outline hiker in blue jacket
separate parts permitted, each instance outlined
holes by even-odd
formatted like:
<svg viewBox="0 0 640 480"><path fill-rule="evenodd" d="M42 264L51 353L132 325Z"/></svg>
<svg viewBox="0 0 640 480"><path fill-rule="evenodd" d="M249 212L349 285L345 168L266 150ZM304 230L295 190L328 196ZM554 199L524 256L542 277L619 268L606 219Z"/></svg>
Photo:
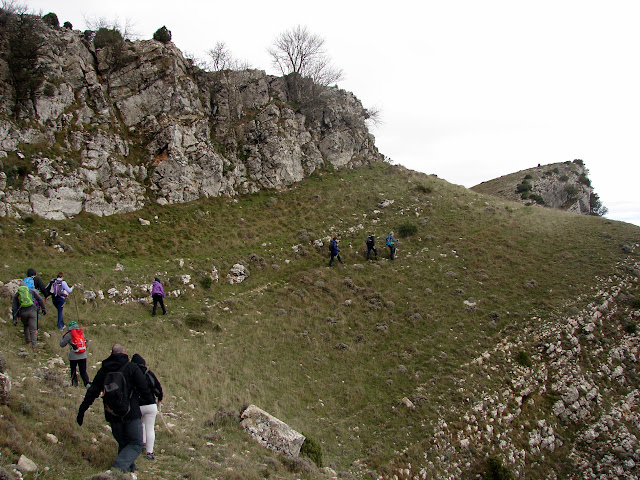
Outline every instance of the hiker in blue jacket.
<svg viewBox="0 0 640 480"><path fill-rule="evenodd" d="M330 242L329 248L331 257L330 259L329 266L333 266L332 265L334 258L337 258L340 263L343 264L343 262L339 254L338 241L337 237L334 236L332 240Z"/></svg>
<svg viewBox="0 0 640 480"><path fill-rule="evenodd" d="M396 240L394 237L394 233L392 230L389 235L386 237L385 242L388 247L389 247L390 253L390 260L394 260L395 250L396 252L396 245L395 247Z"/></svg>

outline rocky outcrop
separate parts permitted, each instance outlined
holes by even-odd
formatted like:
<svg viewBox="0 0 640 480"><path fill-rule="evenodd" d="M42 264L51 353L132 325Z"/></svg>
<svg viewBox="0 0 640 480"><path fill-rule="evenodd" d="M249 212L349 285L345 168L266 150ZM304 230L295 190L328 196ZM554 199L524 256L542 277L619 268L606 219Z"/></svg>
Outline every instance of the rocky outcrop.
<svg viewBox="0 0 640 480"><path fill-rule="evenodd" d="M597 195L593 191L588 175L588 171L581 160L574 160L573 162L555 163L524 170L484 182L471 188L475 192L487 194L526 204L537 204L581 214L598 214L599 200Z"/></svg>
<svg viewBox="0 0 640 480"><path fill-rule="evenodd" d="M292 94L291 78L270 76L259 70L206 72L195 66L173 45L151 40L122 43L117 50L108 45L97 49L89 35L76 31L49 27L36 18L25 35L34 35L43 40L36 59L46 76L29 101L19 100L6 55L0 55L0 127L0 216L22 217L32 215L61 220L85 211L100 216L134 211L153 201L162 204L181 203L205 197L255 192L261 188L285 188L326 165L338 168L359 166L381 158L365 124L368 113L353 94L336 88L313 87L302 100ZM11 47L5 36L0 39L0 50L7 54Z"/></svg>
<svg viewBox="0 0 640 480"><path fill-rule="evenodd" d="M254 405L250 405L242 414L241 426L260 444L274 451L288 455L292 457L297 457L304 442L305 437L291 428L283 422Z"/></svg>

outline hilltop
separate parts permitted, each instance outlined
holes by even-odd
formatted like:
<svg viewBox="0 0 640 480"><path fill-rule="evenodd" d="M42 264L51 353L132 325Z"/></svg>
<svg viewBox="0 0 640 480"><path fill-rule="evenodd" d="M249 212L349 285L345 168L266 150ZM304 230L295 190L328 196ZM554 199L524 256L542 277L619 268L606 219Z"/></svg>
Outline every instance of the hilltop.
<svg viewBox="0 0 640 480"><path fill-rule="evenodd" d="M167 426L158 421L158 460L140 462L141 478L367 478L473 478L494 470L526 478L636 478L639 397L637 393L639 240L640 230L632 225L550 209L533 208L479 194L400 167L379 163L351 170L319 171L288 189L265 191L230 198L209 198L178 205L151 205L135 213L100 217L84 214L66 221L2 219L3 282L24 276L24 269L35 266L45 279L61 269L77 288L64 314L84 323L90 342L90 376L115 340L125 342L130 352L141 352L163 383L166 394L163 413ZM14 383L6 405L0 406L0 449L5 465L24 454L54 478L82 479L109 467L115 450L98 402L87 414L81 429L73 421L83 392L65 384L68 372L49 310L41 325L42 354L37 359L21 356L22 334L8 322L0 324L6 368ZM239 412L248 404L257 404L321 446L324 471L307 460L283 458L256 444L238 425ZM155 274L165 280L169 316L151 318L148 285ZM388 261L382 239L390 229L404 233L395 262ZM338 234L345 266L328 268L327 237ZM365 262L364 237L371 231L377 235L380 260ZM251 274L241 283L228 283L227 274L239 263ZM54 434L61 443L49 443L46 434ZM6 313L9 299L0 299Z"/></svg>
<svg viewBox="0 0 640 480"><path fill-rule="evenodd" d="M601 203L599 197L592 188L587 169L582 160L578 160L539 166L506 175L483 183L470 188L474 191L496 196L525 204L536 204L580 214L602 215L606 213L606 209Z"/></svg>

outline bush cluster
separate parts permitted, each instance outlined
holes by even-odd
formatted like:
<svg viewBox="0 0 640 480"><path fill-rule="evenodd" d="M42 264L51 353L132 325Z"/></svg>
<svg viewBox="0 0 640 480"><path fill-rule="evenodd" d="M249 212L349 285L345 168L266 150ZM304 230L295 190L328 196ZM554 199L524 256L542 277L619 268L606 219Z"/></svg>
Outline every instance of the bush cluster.
<svg viewBox="0 0 640 480"><path fill-rule="evenodd" d="M317 442L303 433L305 439L301 447L300 455L308 457L311 460L321 469L323 465L321 445Z"/></svg>
<svg viewBox="0 0 640 480"><path fill-rule="evenodd" d="M532 186L527 180L523 180L522 183L518 184L516 188L516 192L519 193L527 192L531 191L533 187Z"/></svg>
<svg viewBox="0 0 640 480"><path fill-rule="evenodd" d="M55 28L57 28L60 26L58 18L56 14L52 12L50 12L42 17L42 20L47 24Z"/></svg>
<svg viewBox="0 0 640 480"><path fill-rule="evenodd" d="M122 34L116 29L108 29L103 27L98 30L95 34L93 41L96 48L102 48L108 46L117 46L122 44L124 40Z"/></svg>
<svg viewBox="0 0 640 480"><path fill-rule="evenodd" d="M157 41L159 41L163 43L167 43L171 41L172 37L170 29L169 31L166 26L164 26L160 28L153 34L153 39Z"/></svg>
<svg viewBox="0 0 640 480"><path fill-rule="evenodd" d="M406 222L402 224L401 224L398 229L398 233L401 238L405 238L416 234L418 229L416 225L410 222Z"/></svg>

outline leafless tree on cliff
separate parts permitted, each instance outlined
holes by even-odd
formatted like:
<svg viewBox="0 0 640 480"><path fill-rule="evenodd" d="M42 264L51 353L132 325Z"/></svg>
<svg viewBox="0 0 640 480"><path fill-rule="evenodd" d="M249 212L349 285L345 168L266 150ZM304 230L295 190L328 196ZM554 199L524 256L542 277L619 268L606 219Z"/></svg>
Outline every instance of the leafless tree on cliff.
<svg viewBox="0 0 640 480"><path fill-rule="evenodd" d="M272 47L267 49L272 59L273 66L279 69L282 75L296 74L304 78L310 78L316 83L325 86L338 82L344 78L344 74L342 70L331 65L330 60L324 49L325 39L316 34L312 34L306 27L298 25L290 30L284 31L277 36Z"/></svg>
<svg viewBox="0 0 640 480"><path fill-rule="evenodd" d="M250 64L246 61L242 61L235 59L224 41L218 41L214 47L206 52L211 61L207 66L213 71L236 70L243 70L251 68Z"/></svg>

